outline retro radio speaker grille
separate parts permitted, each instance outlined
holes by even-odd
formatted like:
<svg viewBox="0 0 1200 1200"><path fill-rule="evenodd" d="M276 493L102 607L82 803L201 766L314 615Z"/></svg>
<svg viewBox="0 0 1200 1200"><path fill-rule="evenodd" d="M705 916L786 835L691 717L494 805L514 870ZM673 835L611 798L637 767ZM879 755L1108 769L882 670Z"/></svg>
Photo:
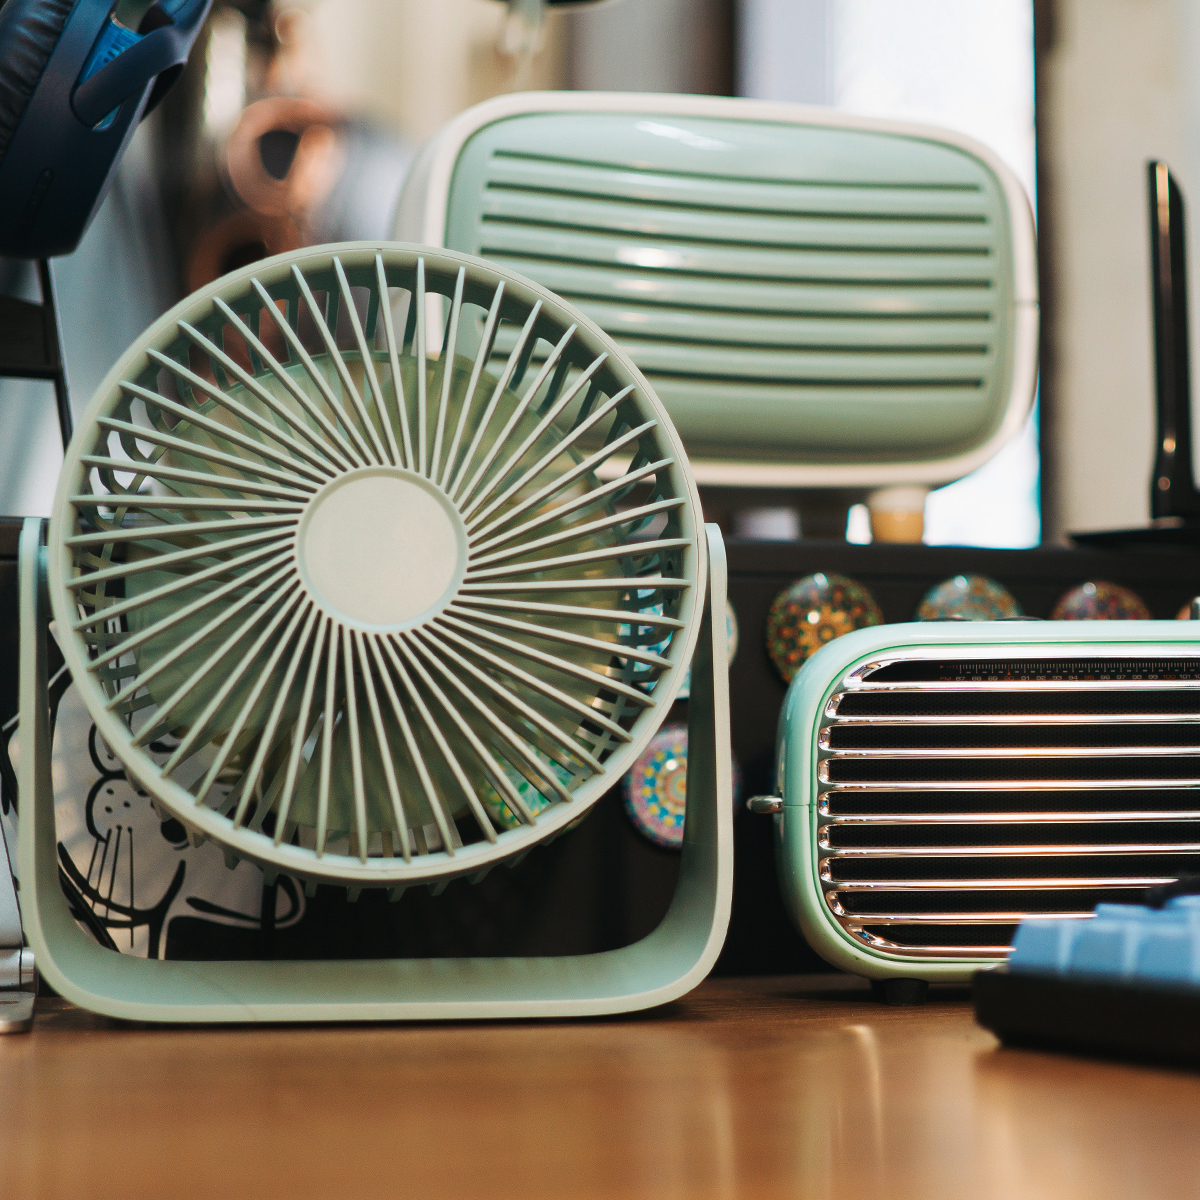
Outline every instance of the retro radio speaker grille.
<svg viewBox="0 0 1200 1200"><path fill-rule="evenodd" d="M991 456L1023 423L1033 396L1038 298L1029 202L1012 174L984 148L951 132L745 99L576 92L504 96L465 112L431 141L407 181L397 215L396 236L481 254L562 294L611 334L649 379L680 431L701 484L867 487L956 479Z"/></svg>
<svg viewBox="0 0 1200 1200"><path fill-rule="evenodd" d="M1005 958L1016 924L1028 915L1086 915L1100 902L1136 902L1140 890L1195 870L1200 844L1200 651L1181 642L1174 623L1140 622L1105 637L1056 623L1016 637L1003 622L963 631L904 626L851 634L810 661L792 689L784 719L781 758L785 871L801 904L801 924L819 951L851 944L865 955L851 968L870 974L944 975L951 966ZM812 889L794 888L801 874L810 874ZM1067 628L1053 645L1046 632Z"/></svg>

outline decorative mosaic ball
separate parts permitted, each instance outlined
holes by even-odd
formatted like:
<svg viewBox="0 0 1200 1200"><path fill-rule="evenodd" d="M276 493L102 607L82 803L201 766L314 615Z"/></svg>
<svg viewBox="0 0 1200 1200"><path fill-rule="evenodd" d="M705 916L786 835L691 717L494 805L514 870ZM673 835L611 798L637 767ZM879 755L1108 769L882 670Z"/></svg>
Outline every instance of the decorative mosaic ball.
<svg viewBox="0 0 1200 1200"><path fill-rule="evenodd" d="M479 783L478 794L484 807L502 829L509 830L520 826L521 820L511 809L499 791L486 777ZM528 810L535 816L554 802L509 764L504 764L505 774ZM573 780L571 774L556 762L548 763L561 784L569 790ZM577 822L573 822L566 828L572 828ZM584 812L578 820L583 820Z"/></svg>
<svg viewBox="0 0 1200 1200"><path fill-rule="evenodd" d="M1145 620L1151 618L1151 614L1143 599L1130 589L1106 581L1088 581L1069 590L1058 600L1051 614L1051 620Z"/></svg>
<svg viewBox="0 0 1200 1200"><path fill-rule="evenodd" d="M766 643L769 656L785 682L790 683L806 659L828 642L856 629L883 624L884 620L881 610L870 592L858 582L843 575L816 573L795 582L775 597L768 614L766 624Z"/></svg>
<svg viewBox="0 0 1200 1200"><path fill-rule="evenodd" d="M726 602L726 613L727 662L731 667L737 654L739 640L739 629L737 617L731 601ZM691 666L689 665L685 674L677 699L685 700L690 698Z"/></svg>
<svg viewBox="0 0 1200 1200"><path fill-rule="evenodd" d="M957 575L934 586L923 596L915 616L923 622L959 618L969 620L996 620L1024 615L1020 605L1007 589L994 580L982 575Z"/></svg>
<svg viewBox="0 0 1200 1200"><path fill-rule="evenodd" d="M683 841L687 786L687 727L683 724L670 724L659 731L622 781L625 811L636 829L655 845L670 849L681 849ZM735 814L740 784L740 770L734 761L732 786Z"/></svg>

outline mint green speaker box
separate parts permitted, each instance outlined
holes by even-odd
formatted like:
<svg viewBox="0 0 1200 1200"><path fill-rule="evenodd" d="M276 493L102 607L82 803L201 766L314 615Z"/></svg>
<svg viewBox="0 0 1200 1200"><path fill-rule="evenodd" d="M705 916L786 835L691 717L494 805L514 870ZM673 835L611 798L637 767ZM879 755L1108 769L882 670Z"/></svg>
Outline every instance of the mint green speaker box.
<svg viewBox="0 0 1200 1200"><path fill-rule="evenodd" d="M952 131L846 115L829 110L708 96L547 92L503 96L472 108L447 125L419 157L401 194L395 235L482 256L556 291L604 328L640 368L673 418L700 484L870 490L904 485L928 488L963 476L987 460L1021 428L1029 412L1036 384L1038 312L1035 239L1028 199L1012 172L986 147Z"/></svg>
<svg viewBox="0 0 1200 1200"><path fill-rule="evenodd" d="M831 642L807 661L789 688L779 719L775 797L756 797L751 806L774 815L778 873L786 907L812 947L834 966L878 980L966 981L975 970L1003 962L1017 923L1033 917L1088 916L1099 902L1138 903L1148 887L1197 872L1200 845L1200 641L1192 621L1023 621L891 624L857 631Z"/></svg>

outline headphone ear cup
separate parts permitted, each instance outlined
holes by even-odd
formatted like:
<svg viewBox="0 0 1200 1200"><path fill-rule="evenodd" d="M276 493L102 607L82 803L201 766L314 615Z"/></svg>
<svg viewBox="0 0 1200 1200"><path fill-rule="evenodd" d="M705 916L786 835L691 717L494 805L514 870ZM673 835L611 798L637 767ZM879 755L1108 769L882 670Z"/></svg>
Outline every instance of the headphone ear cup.
<svg viewBox="0 0 1200 1200"><path fill-rule="evenodd" d="M6 0L0 7L0 160L4 157L12 138L76 4L76 0Z"/></svg>

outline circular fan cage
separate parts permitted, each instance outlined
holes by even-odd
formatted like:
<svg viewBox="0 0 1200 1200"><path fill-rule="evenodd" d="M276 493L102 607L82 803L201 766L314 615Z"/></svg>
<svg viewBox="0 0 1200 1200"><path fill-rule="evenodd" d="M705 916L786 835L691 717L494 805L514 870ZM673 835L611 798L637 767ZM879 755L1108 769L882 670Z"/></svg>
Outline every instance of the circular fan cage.
<svg viewBox="0 0 1200 1200"><path fill-rule="evenodd" d="M68 451L49 532L49 588L60 647L102 735L161 812L223 845L228 860L358 889L477 877L568 828L625 773L667 715L695 645L703 596L705 552L698 499L678 437L656 397L626 355L596 325L546 289L473 256L400 244L348 244L284 254L224 277L166 314L123 356L93 401Z"/></svg>

